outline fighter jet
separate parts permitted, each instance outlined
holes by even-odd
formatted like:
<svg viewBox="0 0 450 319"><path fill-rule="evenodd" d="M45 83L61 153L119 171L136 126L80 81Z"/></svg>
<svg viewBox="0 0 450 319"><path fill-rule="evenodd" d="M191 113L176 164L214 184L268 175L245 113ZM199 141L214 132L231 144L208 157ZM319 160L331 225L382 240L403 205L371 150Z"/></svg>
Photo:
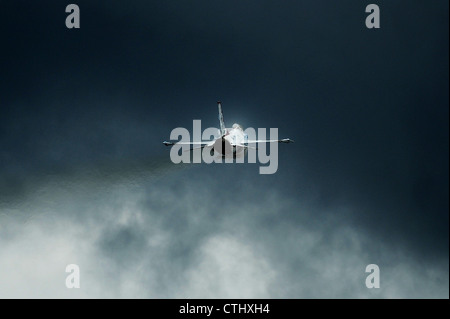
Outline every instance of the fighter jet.
<svg viewBox="0 0 450 319"><path fill-rule="evenodd" d="M212 156L233 157L234 158L243 156L249 148L252 149L257 149L257 146L252 146L253 144L264 143L293 143L294 141L288 138L273 140L249 140L241 125L237 124L238 123L233 124L231 128L226 128L224 121L221 102L217 101L218 107L220 128L218 136L211 141L193 142L172 142L164 141L163 144L167 146L180 145L188 145L192 146L191 151L195 149L202 149L206 148L210 150L210 155Z"/></svg>

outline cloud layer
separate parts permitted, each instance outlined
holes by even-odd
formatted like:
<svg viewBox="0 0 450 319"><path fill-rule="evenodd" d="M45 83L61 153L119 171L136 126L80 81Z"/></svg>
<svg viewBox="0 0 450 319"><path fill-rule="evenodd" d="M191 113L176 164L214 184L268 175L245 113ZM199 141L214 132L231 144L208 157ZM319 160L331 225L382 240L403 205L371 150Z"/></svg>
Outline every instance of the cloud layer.
<svg viewBox="0 0 450 319"><path fill-rule="evenodd" d="M337 210L323 211L319 208L303 206L299 200L251 183L234 183L225 175L232 169L245 177L245 170L227 167L223 173L218 173L228 187L234 186L235 198L221 198L221 186L214 180L207 181L209 170L222 170L221 166L202 167L197 165L191 169L158 174L144 182L130 183L135 178L110 184L108 188L98 188L99 183L91 182L90 187L80 182L72 185L73 189L61 194L66 179L39 186L47 191L30 196L13 210L2 209L0 239L1 253L0 297L5 298L23 297L45 298L297 298L448 298L448 259L431 262L408 255L408 251L374 236L365 233L352 225L351 219L343 220ZM65 266L72 263L79 264L81 272L81 289L70 289L65 288ZM381 275L381 288L368 290L365 286L365 266L372 263L379 264ZM72 192L78 188L84 188L85 193ZM249 194L258 194L258 200L254 200ZM341 210L352 211L353 207L342 207ZM55 192L60 195L54 200Z"/></svg>

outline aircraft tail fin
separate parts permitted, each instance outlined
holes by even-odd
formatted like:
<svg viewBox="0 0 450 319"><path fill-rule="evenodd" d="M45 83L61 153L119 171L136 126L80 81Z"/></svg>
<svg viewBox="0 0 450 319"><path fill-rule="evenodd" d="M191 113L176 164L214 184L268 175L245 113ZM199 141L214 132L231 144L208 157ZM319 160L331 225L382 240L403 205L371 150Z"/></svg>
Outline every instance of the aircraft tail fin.
<svg viewBox="0 0 450 319"><path fill-rule="evenodd" d="M224 122L222 109L220 100L219 102L218 100L218 110L219 114L220 128L221 134L223 137L226 133L226 130Z"/></svg>

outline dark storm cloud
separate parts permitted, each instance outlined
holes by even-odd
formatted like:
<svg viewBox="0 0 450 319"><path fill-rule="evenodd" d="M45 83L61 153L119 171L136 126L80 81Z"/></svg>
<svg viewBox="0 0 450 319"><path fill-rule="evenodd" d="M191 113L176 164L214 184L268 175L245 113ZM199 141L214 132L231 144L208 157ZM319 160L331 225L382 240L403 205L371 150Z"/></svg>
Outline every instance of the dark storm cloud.
<svg viewBox="0 0 450 319"><path fill-rule="evenodd" d="M159 287L160 296L175 296L168 278L184 275L199 279L197 269L217 275L210 266L223 261L210 248L224 241L223 251L237 253L233 248L242 245L244 261L265 255L263 268L273 275L274 281L288 283L295 275L329 278L307 268L318 264L302 264L305 257L321 263L334 260L326 255L334 250L342 254L335 269L344 278L354 278L343 270L374 259L398 274L402 268L415 275L435 262L439 274L448 269L448 1L405 1L397 2L377 1L381 9L381 30L365 29L365 5L359 1L293 1L159 2L135 1L130 3L77 1L81 9L81 30L66 30L64 4L1 1L0 20L2 39L0 90L0 207L4 221L11 225L38 215L34 208L51 211L58 225L74 218L81 233L85 227L95 234L87 253L99 253L99 264L108 259L112 264L104 276L94 271L93 280L107 287L108 275L134 270ZM280 168L275 176L259 176L255 164L239 168L216 165L192 172L183 170L174 171L180 183L164 180L170 169L168 150L160 146L175 126L191 127L193 118L202 118L202 127L217 126L216 100L222 98L226 124L237 122L246 127L279 127L279 135L296 139L296 145L280 145ZM285 294L273 290L269 296L321 296L327 285L309 289L287 288ZM353 285L337 284L332 296L372 296L364 291L352 291ZM129 216L145 216L141 222L118 223L115 218L126 210L120 203L129 203ZM247 280L256 288L246 295L268 296L264 283L259 287L249 265ZM311 246L285 262L276 263L309 237ZM159 296L136 283L126 295ZM449 294L437 281L423 296ZM216 286L222 295L232 296L233 284ZM82 212L92 212L94 221L105 225L92 228ZM201 191L184 194L198 185L195 181L201 178L207 186ZM21 237L12 232L4 230L1 238L15 238L20 248ZM79 238L77 234L54 231L60 239ZM383 296L422 296L393 290ZM161 262L146 259L142 253L148 248ZM272 192L279 194L263 204L258 201ZM122 280L117 280L111 294L117 296ZM31 219L28 227L39 227L41 219ZM241 238L233 229L230 223L241 225ZM258 243L266 248L268 253L257 252ZM283 231L289 232L290 240L282 241ZM193 288L193 295L201 296L202 292ZM393 248L385 254L380 246ZM153 269L146 278L144 269ZM204 281L205 289L215 289ZM255 224L264 232L253 231ZM150 235L144 229L153 225ZM276 276L286 270L286 277ZM204 219L197 223L198 213Z"/></svg>

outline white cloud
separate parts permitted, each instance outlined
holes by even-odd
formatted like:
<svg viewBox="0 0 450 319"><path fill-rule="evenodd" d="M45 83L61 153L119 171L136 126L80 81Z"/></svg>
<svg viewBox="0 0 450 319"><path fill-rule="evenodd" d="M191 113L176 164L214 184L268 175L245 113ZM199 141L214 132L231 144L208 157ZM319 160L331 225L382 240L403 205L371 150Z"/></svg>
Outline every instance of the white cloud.
<svg viewBox="0 0 450 319"><path fill-rule="evenodd" d="M80 193L60 193L56 185L39 194L44 198L30 198L14 209L2 208L0 216L0 298L265 298L423 298L435 297L448 298L448 259L432 263L418 259L407 252L362 232L347 221L335 218L333 213L314 211L314 207L303 207L297 199L289 198L274 191L242 185L249 193L256 191L261 195L258 201L241 201L239 196L230 201L218 196L213 183L185 178L185 182L175 183L177 176L131 189L124 187L112 187L106 192L92 188ZM365 286L365 266L370 263L379 264L381 272L381 288L368 290ZM81 273L81 288L68 290L65 286L65 266L72 263L79 264ZM198 177L199 169L192 173Z"/></svg>
<svg viewBox="0 0 450 319"><path fill-rule="evenodd" d="M231 235L220 234L206 240L200 249L196 263L187 270L187 283L181 290L177 298L270 298L271 294L270 289L274 286L274 282L276 273L265 257L256 253L245 241L241 241L235 238Z"/></svg>

